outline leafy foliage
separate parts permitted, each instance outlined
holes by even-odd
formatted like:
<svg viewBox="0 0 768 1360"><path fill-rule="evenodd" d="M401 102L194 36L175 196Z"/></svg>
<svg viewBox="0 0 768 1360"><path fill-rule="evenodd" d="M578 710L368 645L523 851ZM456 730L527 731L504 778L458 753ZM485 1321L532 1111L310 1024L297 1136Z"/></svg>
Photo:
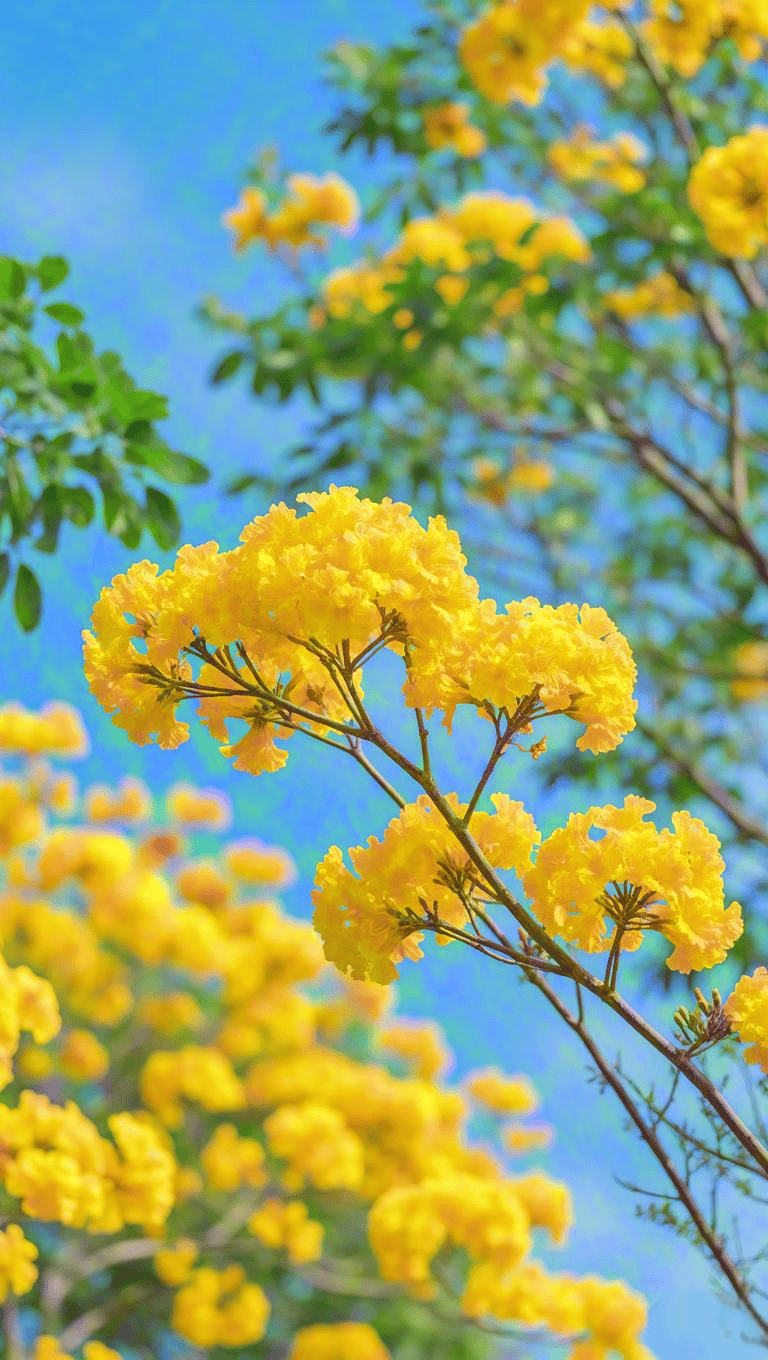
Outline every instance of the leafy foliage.
<svg viewBox="0 0 768 1360"><path fill-rule="evenodd" d="M24 631L36 629L41 613L41 589L33 566L21 558L30 546L44 554L56 554L64 522L83 530L93 523L100 498L104 528L131 549L138 546L146 529L163 549L178 543L180 525L175 505L165 493L147 483L148 476L178 486L206 483L210 473L200 462L170 447L156 428L167 416L167 400L157 393L137 387L115 352L97 353L92 337L83 329L84 313L68 301L45 302L45 296L65 281L70 269L62 256L45 256L35 265L4 255L0 260L0 540L0 592L13 583L15 614ZM37 331L53 322L58 329L51 345L38 344Z"/></svg>

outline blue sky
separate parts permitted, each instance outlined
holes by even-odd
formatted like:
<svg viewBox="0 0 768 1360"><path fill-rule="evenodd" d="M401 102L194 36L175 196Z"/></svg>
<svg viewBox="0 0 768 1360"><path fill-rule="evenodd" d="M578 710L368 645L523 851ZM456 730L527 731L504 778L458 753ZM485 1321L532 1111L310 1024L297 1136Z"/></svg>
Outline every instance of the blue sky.
<svg viewBox="0 0 768 1360"><path fill-rule="evenodd" d="M301 412L254 404L236 386L210 391L205 378L218 352L217 340L194 319L193 309L207 291L253 312L271 305L288 285L268 259L254 252L236 258L218 219L236 200L244 167L256 149L277 143L290 169L318 172L338 168L363 186L369 172L362 162L339 161L321 130L334 105L320 83L320 53L341 37L386 41L402 36L420 11L414 0L382 0L373 8L342 0L183 1L152 0L130 7L112 0L25 0L4 11L0 251L34 259L43 253L65 253L73 271L60 295L84 308L98 348L118 348L137 383L169 394L171 410L165 437L213 468L214 486L180 495L186 541L234 545L243 523L266 508L258 498L225 501L216 488L245 465L267 466L300 431ZM467 951L428 949L423 964L405 967L399 995L404 1012L439 1018L456 1053L456 1074L490 1062L530 1073L544 1095L544 1117L557 1129L556 1145L544 1164L572 1185L578 1216L571 1244L559 1257L564 1268L622 1276L646 1294L652 1307L647 1341L661 1358L694 1352L700 1360L753 1355L738 1339L739 1327L711 1295L705 1262L667 1231L634 1220L632 1197L612 1176L658 1186L658 1175L622 1127L616 1104L585 1081L581 1052L540 1000L519 985L509 971ZM82 674L79 636L101 587L139 555L169 563L148 541L134 554L95 530L65 532L58 557L37 561L46 594L41 629L27 638L16 630L7 600L0 603L5 655L0 696L33 705L64 698L82 709L94 748L78 771L85 784L133 771L159 791L180 778L227 789L235 808L235 833L286 845L300 866L299 883L286 896L290 910L307 916L313 868L330 844L352 845L383 829L392 807L355 766L341 770L335 753L293 741L290 762L281 774L257 779L232 770L202 730L175 753L133 746L92 701ZM464 790L477 763L473 727L467 723L446 755L446 786ZM527 769L521 757L506 768L499 786L518 797ZM537 798L530 804L545 830L555 808ZM396 736L401 727L398 714L385 714Z"/></svg>

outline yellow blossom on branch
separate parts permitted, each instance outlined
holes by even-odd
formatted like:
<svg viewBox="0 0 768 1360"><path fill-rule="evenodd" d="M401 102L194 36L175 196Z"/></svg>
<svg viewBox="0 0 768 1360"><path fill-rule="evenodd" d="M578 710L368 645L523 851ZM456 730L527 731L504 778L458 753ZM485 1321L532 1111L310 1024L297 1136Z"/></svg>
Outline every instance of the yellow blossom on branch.
<svg viewBox="0 0 768 1360"><path fill-rule="evenodd" d="M607 951L614 942L624 949L638 949L645 929L657 930L676 947L666 962L669 968L683 973L720 963L743 931L740 904L724 905L722 875L724 867L718 840L701 822L686 812L672 813L673 830L659 830L644 819L656 806L646 799L628 795L622 807L593 807L584 814L572 814L564 828L558 829L540 845L534 865L523 877L536 914L549 931L591 952ZM597 840L589 834L593 829L603 833Z"/></svg>

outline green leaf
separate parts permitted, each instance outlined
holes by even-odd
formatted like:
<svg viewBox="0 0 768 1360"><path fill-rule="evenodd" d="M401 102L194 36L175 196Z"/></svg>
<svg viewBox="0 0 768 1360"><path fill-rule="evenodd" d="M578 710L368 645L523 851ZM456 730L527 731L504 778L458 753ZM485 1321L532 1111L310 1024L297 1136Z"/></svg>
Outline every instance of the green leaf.
<svg viewBox="0 0 768 1360"><path fill-rule="evenodd" d="M37 578L30 568L24 564L20 564L17 573L14 595L14 606L17 619L22 629L26 632L34 631L39 621L41 612L41 591Z"/></svg>
<svg viewBox="0 0 768 1360"><path fill-rule="evenodd" d="M9 580L11 570L9 554L6 552L0 553L0 597L3 593Z"/></svg>
<svg viewBox="0 0 768 1360"><path fill-rule="evenodd" d="M81 324L85 318L85 314L78 308L66 302L58 302L44 306L43 311L53 319L67 326L75 326Z"/></svg>
<svg viewBox="0 0 768 1360"><path fill-rule="evenodd" d="M181 524L175 505L167 495L149 486L146 490L146 522L150 532L160 548L167 550L175 546L180 536Z"/></svg>
<svg viewBox="0 0 768 1360"><path fill-rule="evenodd" d="M20 262L8 256L0 256L0 298L15 300L23 295L26 285L26 274Z"/></svg>
<svg viewBox="0 0 768 1360"><path fill-rule="evenodd" d="M126 459L133 464L150 468L167 481L176 485L199 485L208 482L210 478L210 472L205 465L190 457L164 446L148 446L140 445L126 445Z"/></svg>
<svg viewBox="0 0 768 1360"><path fill-rule="evenodd" d="M65 279L69 272L69 266L65 258L61 256L44 256L36 267L36 273L42 290L47 291L55 287Z"/></svg>
<svg viewBox="0 0 768 1360"><path fill-rule="evenodd" d="M61 487L60 492L63 512L68 519L78 527L85 527L91 522L95 509L93 495L84 487Z"/></svg>
<svg viewBox="0 0 768 1360"><path fill-rule="evenodd" d="M219 363L214 370L211 376L210 380L212 384L218 384L228 379L236 373L246 358L246 353L239 351L233 351L225 356Z"/></svg>

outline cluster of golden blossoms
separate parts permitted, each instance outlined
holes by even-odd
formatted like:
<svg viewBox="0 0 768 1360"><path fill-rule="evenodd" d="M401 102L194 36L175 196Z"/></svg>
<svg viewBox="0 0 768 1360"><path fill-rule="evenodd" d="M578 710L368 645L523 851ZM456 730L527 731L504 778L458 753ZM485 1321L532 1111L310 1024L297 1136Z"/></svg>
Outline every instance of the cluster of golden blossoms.
<svg viewBox="0 0 768 1360"><path fill-rule="evenodd" d="M95 634L85 634L86 673L97 697L136 741L157 735L162 745L175 746L189 731L176 720L176 706L185 695L197 699L201 718L240 767L255 773L280 768L287 754L275 741L298 730L337 745L372 737L357 678L378 651L387 648L404 660L403 700L424 719L437 710L449 731L458 705L470 705L495 728L499 755L544 716L563 714L583 727L576 746L592 752L611 751L634 726L634 667L629 646L603 610L586 605L543 606L533 598L508 604L501 614L493 600L480 600L455 536L438 517L422 528L404 505L360 499L354 488L300 495L311 511L302 517L281 503L245 528L239 549L220 555L216 544L181 549L176 566L162 575L143 562L103 591L93 615ZM629 796L622 809L607 807L574 816L543 843L527 810L505 795L492 795L493 813L425 793L390 822L382 839L351 851L352 871L334 846L317 869L314 919L329 960L354 978L390 982L402 958L419 959L421 931L432 930L440 943L464 939L505 890L498 871L516 873L536 915L550 934L591 952L607 950L614 974L621 949L638 947L644 931L659 932L675 946L667 966L684 973L723 961L743 927L738 903L725 908L719 843L698 819L676 812L672 830L659 831L644 819L654 804ZM193 967L194 939L206 961L216 957L215 945L188 907L183 945L172 946ZM109 920L135 920L140 907L135 894L121 915L120 894L110 893ZM227 724L242 717L249 727L233 742ZM535 757L546 748L544 738L529 748ZM196 681L190 662L202 662Z"/></svg>
<svg viewBox="0 0 768 1360"><path fill-rule="evenodd" d="M336 173L330 173L321 178L308 174L295 174L287 178L288 193L274 212L269 212L266 193L249 185L243 190L237 207L225 213L221 221L236 232L235 249L240 251L256 240L263 240L272 251L281 243L297 250L305 245L326 246L326 239L315 230L320 225L332 225L343 231L354 230L359 217L359 205L354 190Z"/></svg>
<svg viewBox="0 0 768 1360"><path fill-rule="evenodd" d="M549 285L545 270L554 260L587 261L590 253L584 236L568 217L542 217L528 200L515 198L494 190L469 193L452 206L444 206L434 215L410 220L393 246L377 260L363 260L332 271L322 285L322 303L313 311L314 324L321 324L327 315L335 319L360 312L378 314L394 304L392 288L403 283L408 266L417 261L438 273L434 283L435 300L450 306L462 301L470 285L472 267L495 258L515 264L522 274L521 282L512 288L489 284L487 301L489 313L500 319L519 310L526 293L542 293ZM404 333L404 343L413 347L422 336L413 326L414 316L409 308L401 305L394 315L394 322Z"/></svg>
<svg viewBox="0 0 768 1360"><path fill-rule="evenodd" d="M735 42L743 60L752 62L760 59L768 33L768 6L764 0L649 0L650 15L642 27L643 34L657 58L686 77L694 76L701 68L717 41L727 38Z"/></svg>
<svg viewBox="0 0 768 1360"><path fill-rule="evenodd" d="M362 500L354 488L333 488L327 493L305 493L296 498L311 508L304 517L281 503L246 527L236 550L221 553L215 543L181 549L175 566L162 574L149 562L138 563L104 589L91 617L95 632L85 634L85 669L92 690L116 723L141 744L153 738L170 749L187 739L189 728L177 720L176 708L187 692L197 698L200 717L238 767L254 773L281 768L288 754L274 742L300 726L322 736L344 728L351 706L332 678L343 654L356 672L384 647L406 659L405 704L443 712L448 726L458 705L469 705L486 714L490 705L515 712L525 700L538 712L565 712L585 729L578 740L579 749L609 750L633 727L635 669L627 643L602 609L542 606L532 596L499 614L494 600L479 601L477 582L467 574L458 536L438 516L424 529L403 504ZM244 736L230 743L227 723L241 719L248 724ZM203 659L195 681L189 657Z"/></svg>
<svg viewBox="0 0 768 1360"><path fill-rule="evenodd" d="M632 38L620 21L609 12L629 9L628 0L604 0L594 7L589 0L500 0L486 7L464 30L459 41L459 59L476 89L493 103L504 104L515 101L533 105L539 102L547 86L547 69L558 60L576 72L588 72L610 88L621 85L634 50ZM649 0L647 16L640 25L640 33L656 59L687 77L694 76L707 59L716 41L733 39L744 61L758 61L768 35L768 6L764 0Z"/></svg>
<svg viewBox="0 0 768 1360"><path fill-rule="evenodd" d="M673 275L661 270L654 273L645 280L630 287L610 290L603 295L603 305L626 322L647 317L654 320L661 318L674 318L695 311L695 303L692 297L680 287Z"/></svg>
<svg viewBox="0 0 768 1360"><path fill-rule="evenodd" d="M86 789L81 806L97 811L96 820L68 828L47 826L1 856L0 935L8 964L2 987L17 1005L16 975L31 976L30 962L43 974L24 995L40 1022L39 989L60 989L63 1025L42 1023L18 1052L18 1070L32 1086L0 1105L0 1178L31 1226L56 1223L67 1232L115 1233L134 1223L144 1230L170 1327L193 1345L239 1347L259 1342L289 1295L282 1289L271 1300L240 1260L245 1255L275 1278L275 1267L300 1274L322 1259L326 1227L353 1255L365 1226L383 1277L424 1302L436 1289L431 1267L464 1251L470 1259L462 1308L467 1317L492 1317L496 1302L508 1319L550 1325L557 1337L577 1337L573 1357L588 1344L633 1360L649 1355L638 1338L645 1324L645 1305L621 1283L552 1275L529 1257L540 1228L559 1244L573 1221L568 1189L539 1170L512 1177L498 1155L466 1140L470 1099L507 1122L496 1128L514 1152L540 1147L543 1133L520 1122L539 1102L529 1081L490 1070L468 1074L465 1095L438 1082L452 1057L436 1024L375 1023L392 997L375 983L341 983L329 997L320 943L310 926L286 918L272 899L250 896L286 881L292 869L285 856L254 841L228 843L214 860L186 859L185 826L218 827L229 809L216 790L171 789L165 807L178 813L162 827L125 834L150 797L143 784L123 781L118 788ZM388 1360L389 1351L369 1322L344 1321L293 1328L290 1360ZM56 1264L49 1237L37 1245L14 1222L0 1232L0 1294L27 1294L35 1311L37 1272ZM479 814L475 829L486 851L504 863L523 863L534 828L526 813L501 797L493 815ZM206 966L194 946L180 961L174 920L191 911L205 921ZM103 902L115 899L147 907L144 928L115 937ZM111 1071L96 1070L84 1046L80 1068L63 1057L73 1034L90 1038L112 1058ZM84 1360L120 1360L120 1339L105 1321L102 1340L86 1339ZM113 986L122 988L122 1005L101 1006L98 960L111 960ZM35 1342L34 1360L69 1360L68 1351L46 1332ZM390 1065L343 1051L348 1036L390 1056ZM110 1113L113 1084L135 1105L132 1113ZM67 1095L85 1082L93 1121ZM491 1272L499 1300L485 1301ZM110 1129L114 1143L97 1131L96 1118ZM10 777L26 788L28 769ZM623 1331L608 1323L621 1310ZM129 1061L112 1051L116 1038ZM89 1255L82 1242L74 1260ZM46 929L34 928L42 910Z"/></svg>
<svg viewBox="0 0 768 1360"><path fill-rule="evenodd" d="M486 141L484 134L469 121L469 107L463 102L450 101L443 104L424 110L424 134L428 145L434 150L451 149L459 156L473 158L481 154L485 147Z"/></svg>
<svg viewBox="0 0 768 1360"><path fill-rule="evenodd" d="M533 495L547 490L554 480L554 471L551 464L542 459L528 456L523 449L515 449L508 467L501 467L497 461L484 457L473 460L471 468L474 479L467 492L475 500L484 501L498 507L506 503L513 493Z"/></svg>
<svg viewBox="0 0 768 1360"><path fill-rule="evenodd" d="M559 176L566 180L585 181L612 186L626 193L635 192L645 184L645 175L639 167L647 157L648 151L644 144L630 133L617 133L608 141L595 141L590 127L583 125L576 128L569 139L553 141L548 148L547 156L550 164Z"/></svg>
<svg viewBox="0 0 768 1360"><path fill-rule="evenodd" d="M768 245L768 127L757 125L720 147L709 147L694 167L689 180L688 193L690 204L704 224L708 238L714 249L729 257L751 259Z"/></svg>

